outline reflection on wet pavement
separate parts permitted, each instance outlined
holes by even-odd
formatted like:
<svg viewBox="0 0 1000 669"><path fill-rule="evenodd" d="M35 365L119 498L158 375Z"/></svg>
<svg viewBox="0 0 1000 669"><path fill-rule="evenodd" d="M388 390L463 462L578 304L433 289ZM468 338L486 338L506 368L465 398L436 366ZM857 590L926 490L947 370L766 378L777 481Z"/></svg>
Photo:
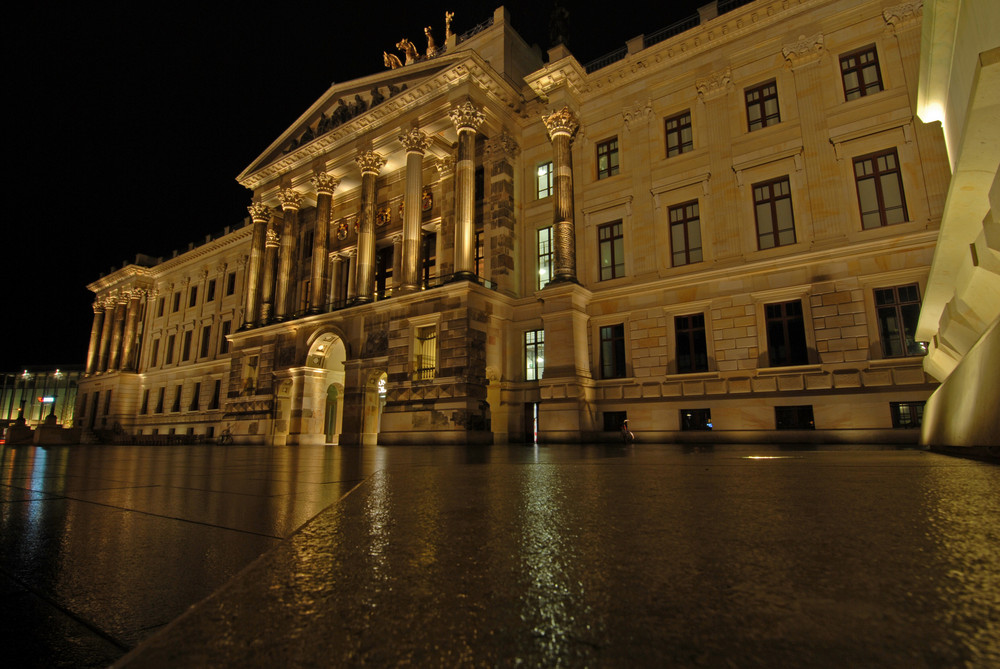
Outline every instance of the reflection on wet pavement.
<svg viewBox="0 0 1000 669"><path fill-rule="evenodd" d="M66 639L83 639L80 665L106 663L145 638L123 666L332 666L364 664L583 666L999 666L1000 656L1000 467L914 451L870 450L797 451L728 446L689 452L671 447L496 447L486 448L145 448L75 447L59 450L5 449L0 472L0 588L6 602L28 603L49 644L48 667L67 657ZM213 595L164 628L166 623L212 591Z"/></svg>

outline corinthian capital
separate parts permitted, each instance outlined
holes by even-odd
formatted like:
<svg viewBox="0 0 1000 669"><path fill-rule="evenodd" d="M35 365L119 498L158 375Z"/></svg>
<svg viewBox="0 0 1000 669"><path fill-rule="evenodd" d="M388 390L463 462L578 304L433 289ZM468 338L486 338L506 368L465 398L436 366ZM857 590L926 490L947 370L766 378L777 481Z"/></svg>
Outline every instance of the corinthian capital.
<svg viewBox="0 0 1000 669"><path fill-rule="evenodd" d="M271 228L266 231L265 248L277 248L279 245L279 236L277 232Z"/></svg>
<svg viewBox="0 0 1000 669"><path fill-rule="evenodd" d="M269 208L261 202L255 202L247 208L252 220L255 222L268 222L271 214Z"/></svg>
<svg viewBox="0 0 1000 669"><path fill-rule="evenodd" d="M363 175L367 174L378 175L385 164L387 160L379 154L371 150L359 151L355 159L356 162Z"/></svg>
<svg viewBox="0 0 1000 669"><path fill-rule="evenodd" d="M290 188L286 189L281 189L278 193L278 197L283 211L297 211L300 207L302 198L302 194Z"/></svg>
<svg viewBox="0 0 1000 669"><path fill-rule="evenodd" d="M340 180L324 172L316 172L312 178L312 182L318 194L325 194L332 195L336 189L340 184Z"/></svg>
<svg viewBox="0 0 1000 669"><path fill-rule="evenodd" d="M399 136L399 140L402 144L407 153L416 153L423 154L429 144L429 139L427 135L417 128L413 128L407 133Z"/></svg>
<svg viewBox="0 0 1000 669"><path fill-rule="evenodd" d="M568 108L568 106L564 106L561 110L552 113L547 116L543 116L542 120L546 127L550 140L560 135L566 135L572 138L579 128L579 122L573 111Z"/></svg>
<svg viewBox="0 0 1000 669"><path fill-rule="evenodd" d="M467 100L466 102L450 111L449 115L456 128L460 133L464 128L476 132L485 120L485 116L472 102Z"/></svg>

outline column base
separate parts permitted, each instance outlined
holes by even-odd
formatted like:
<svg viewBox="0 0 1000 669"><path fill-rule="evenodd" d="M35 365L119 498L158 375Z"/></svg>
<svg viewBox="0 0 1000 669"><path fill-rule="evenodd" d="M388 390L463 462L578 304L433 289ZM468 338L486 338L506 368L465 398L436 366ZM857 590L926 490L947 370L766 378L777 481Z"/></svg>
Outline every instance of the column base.
<svg viewBox="0 0 1000 669"><path fill-rule="evenodd" d="M352 305L368 304L372 302L374 298L365 296L357 296L350 300L348 305Z"/></svg>
<svg viewBox="0 0 1000 669"><path fill-rule="evenodd" d="M466 271L456 271L452 276L449 282L469 281L478 282L478 276L472 272Z"/></svg>

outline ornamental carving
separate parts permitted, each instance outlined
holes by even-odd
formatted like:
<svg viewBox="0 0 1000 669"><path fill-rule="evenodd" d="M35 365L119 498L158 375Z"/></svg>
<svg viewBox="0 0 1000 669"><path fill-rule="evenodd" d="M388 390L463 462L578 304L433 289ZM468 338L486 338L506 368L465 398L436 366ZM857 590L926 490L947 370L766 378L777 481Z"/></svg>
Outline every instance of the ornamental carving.
<svg viewBox="0 0 1000 669"><path fill-rule="evenodd" d="M391 209L389 205L383 205L378 208L375 218L375 223L377 227L383 227L391 222Z"/></svg>
<svg viewBox="0 0 1000 669"><path fill-rule="evenodd" d="M454 174L455 166L455 158L452 156L445 156L440 158L439 158L435 165L440 178L445 178Z"/></svg>
<svg viewBox="0 0 1000 669"><path fill-rule="evenodd" d="M347 238L348 234L348 227L346 219L342 219L338 224L336 230L335 235L338 240L343 240Z"/></svg>
<svg viewBox="0 0 1000 669"><path fill-rule="evenodd" d="M822 33L818 33L810 37L801 34L796 42L783 46L782 53L786 61L787 67L796 67L805 64L817 61L822 55L824 51L824 37Z"/></svg>
<svg viewBox="0 0 1000 669"><path fill-rule="evenodd" d="M255 202L247 208L252 220L255 222L268 222L270 218L270 210L267 206L260 202Z"/></svg>
<svg viewBox="0 0 1000 669"><path fill-rule="evenodd" d="M422 155L427 148L430 141L428 136L423 132L416 128L412 128L408 133L399 136L399 140L402 144L407 153L418 153Z"/></svg>
<svg viewBox="0 0 1000 669"><path fill-rule="evenodd" d="M725 94L731 85L731 68L727 67L724 71L715 73L703 79L696 80L696 88L697 94L703 101L709 99Z"/></svg>
<svg viewBox="0 0 1000 669"><path fill-rule="evenodd" d="M317 194L321 194L332 195L336 189L340 184L340 180L328 174L321 172L316 172L312 178L312 182L316 190Z"/></svg>
<svg viewBox="0 0 1000 669"><path fill-rule="evenodd" d="M266 231L265 248L277 248L279 245L279 236L277 232L271 228Z"/></svg>
<svg viewBox="0 0 1000 669"><path fill-rule="evenodd" d="M489 138L485 143L484 150L487 156L493 159L507 157L516 158L520 151L519 147L515 139L505 130L501 130L501 133L497 136Z"/></svg>
<svg viewBox="0 0 1000 669"><path fill-rule="evenodd" d="M467 100L466 102L450 111L449 115L457 131L461 132L463 130L477 131L485 120L485 115L472 102Z"/></svg>
<svg viewBox="0 0 1000 669"><path fill-rule="evenodd" d="M388 160L372 150L366 150L358 153L355 160L363 176L365 174L377 176Z"/></svg>
<svg viewBox="0 0 1000 669"><path fill-rule="evenodd" d="M279 190L278 197L283 211L298 211L301 205L303 195L291 188Z"/></svg>
<svg viewBox="0 0 1000 669"><path fill-rule="evenodd" d="M427 212L431 211L433 207L433 193L431 187L424 187L422 194L422 211Z"/></svg>
<svg viewBox="0 0 1000 669"><path fill-rule="evenodd" d="M917 24L917 19L922 16L923 0L912 0L883 10L883 18L887 26L887 31L892 31L900 28L913 26Z"/></svg>
<svg viewBox="0 0 1000 669"><path fill-rule="evenodd" d="M626 130L631 130L632 125L645 125L653 114L653 110L651 100L647 100L645 104L636 102L633 108L625 108L622 113L624 123Z"/></svg>
<svg viewBox="0 0 1000 669"><path fill-rule="evenodd" d="M542 116L542 120L546 127L550 140L560 135L566 135L572 138L579 128L579 122L574 112L567 107L569 106L565 106L560 110L546 116Z"/></svg>

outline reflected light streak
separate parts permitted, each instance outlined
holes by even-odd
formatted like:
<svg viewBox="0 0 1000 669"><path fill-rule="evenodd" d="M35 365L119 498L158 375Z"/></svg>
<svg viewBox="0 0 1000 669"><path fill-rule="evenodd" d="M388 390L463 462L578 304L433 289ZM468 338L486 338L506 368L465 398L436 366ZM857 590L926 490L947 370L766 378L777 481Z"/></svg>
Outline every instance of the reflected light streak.
<svg viewBox="0 0 1000 669"><path fill-rule="evenodd" d="M754 455L749 456L744 456L743 460L744 459L755 460L766 460L789 459L802 459L798 456L774 456Z"/></svg>

